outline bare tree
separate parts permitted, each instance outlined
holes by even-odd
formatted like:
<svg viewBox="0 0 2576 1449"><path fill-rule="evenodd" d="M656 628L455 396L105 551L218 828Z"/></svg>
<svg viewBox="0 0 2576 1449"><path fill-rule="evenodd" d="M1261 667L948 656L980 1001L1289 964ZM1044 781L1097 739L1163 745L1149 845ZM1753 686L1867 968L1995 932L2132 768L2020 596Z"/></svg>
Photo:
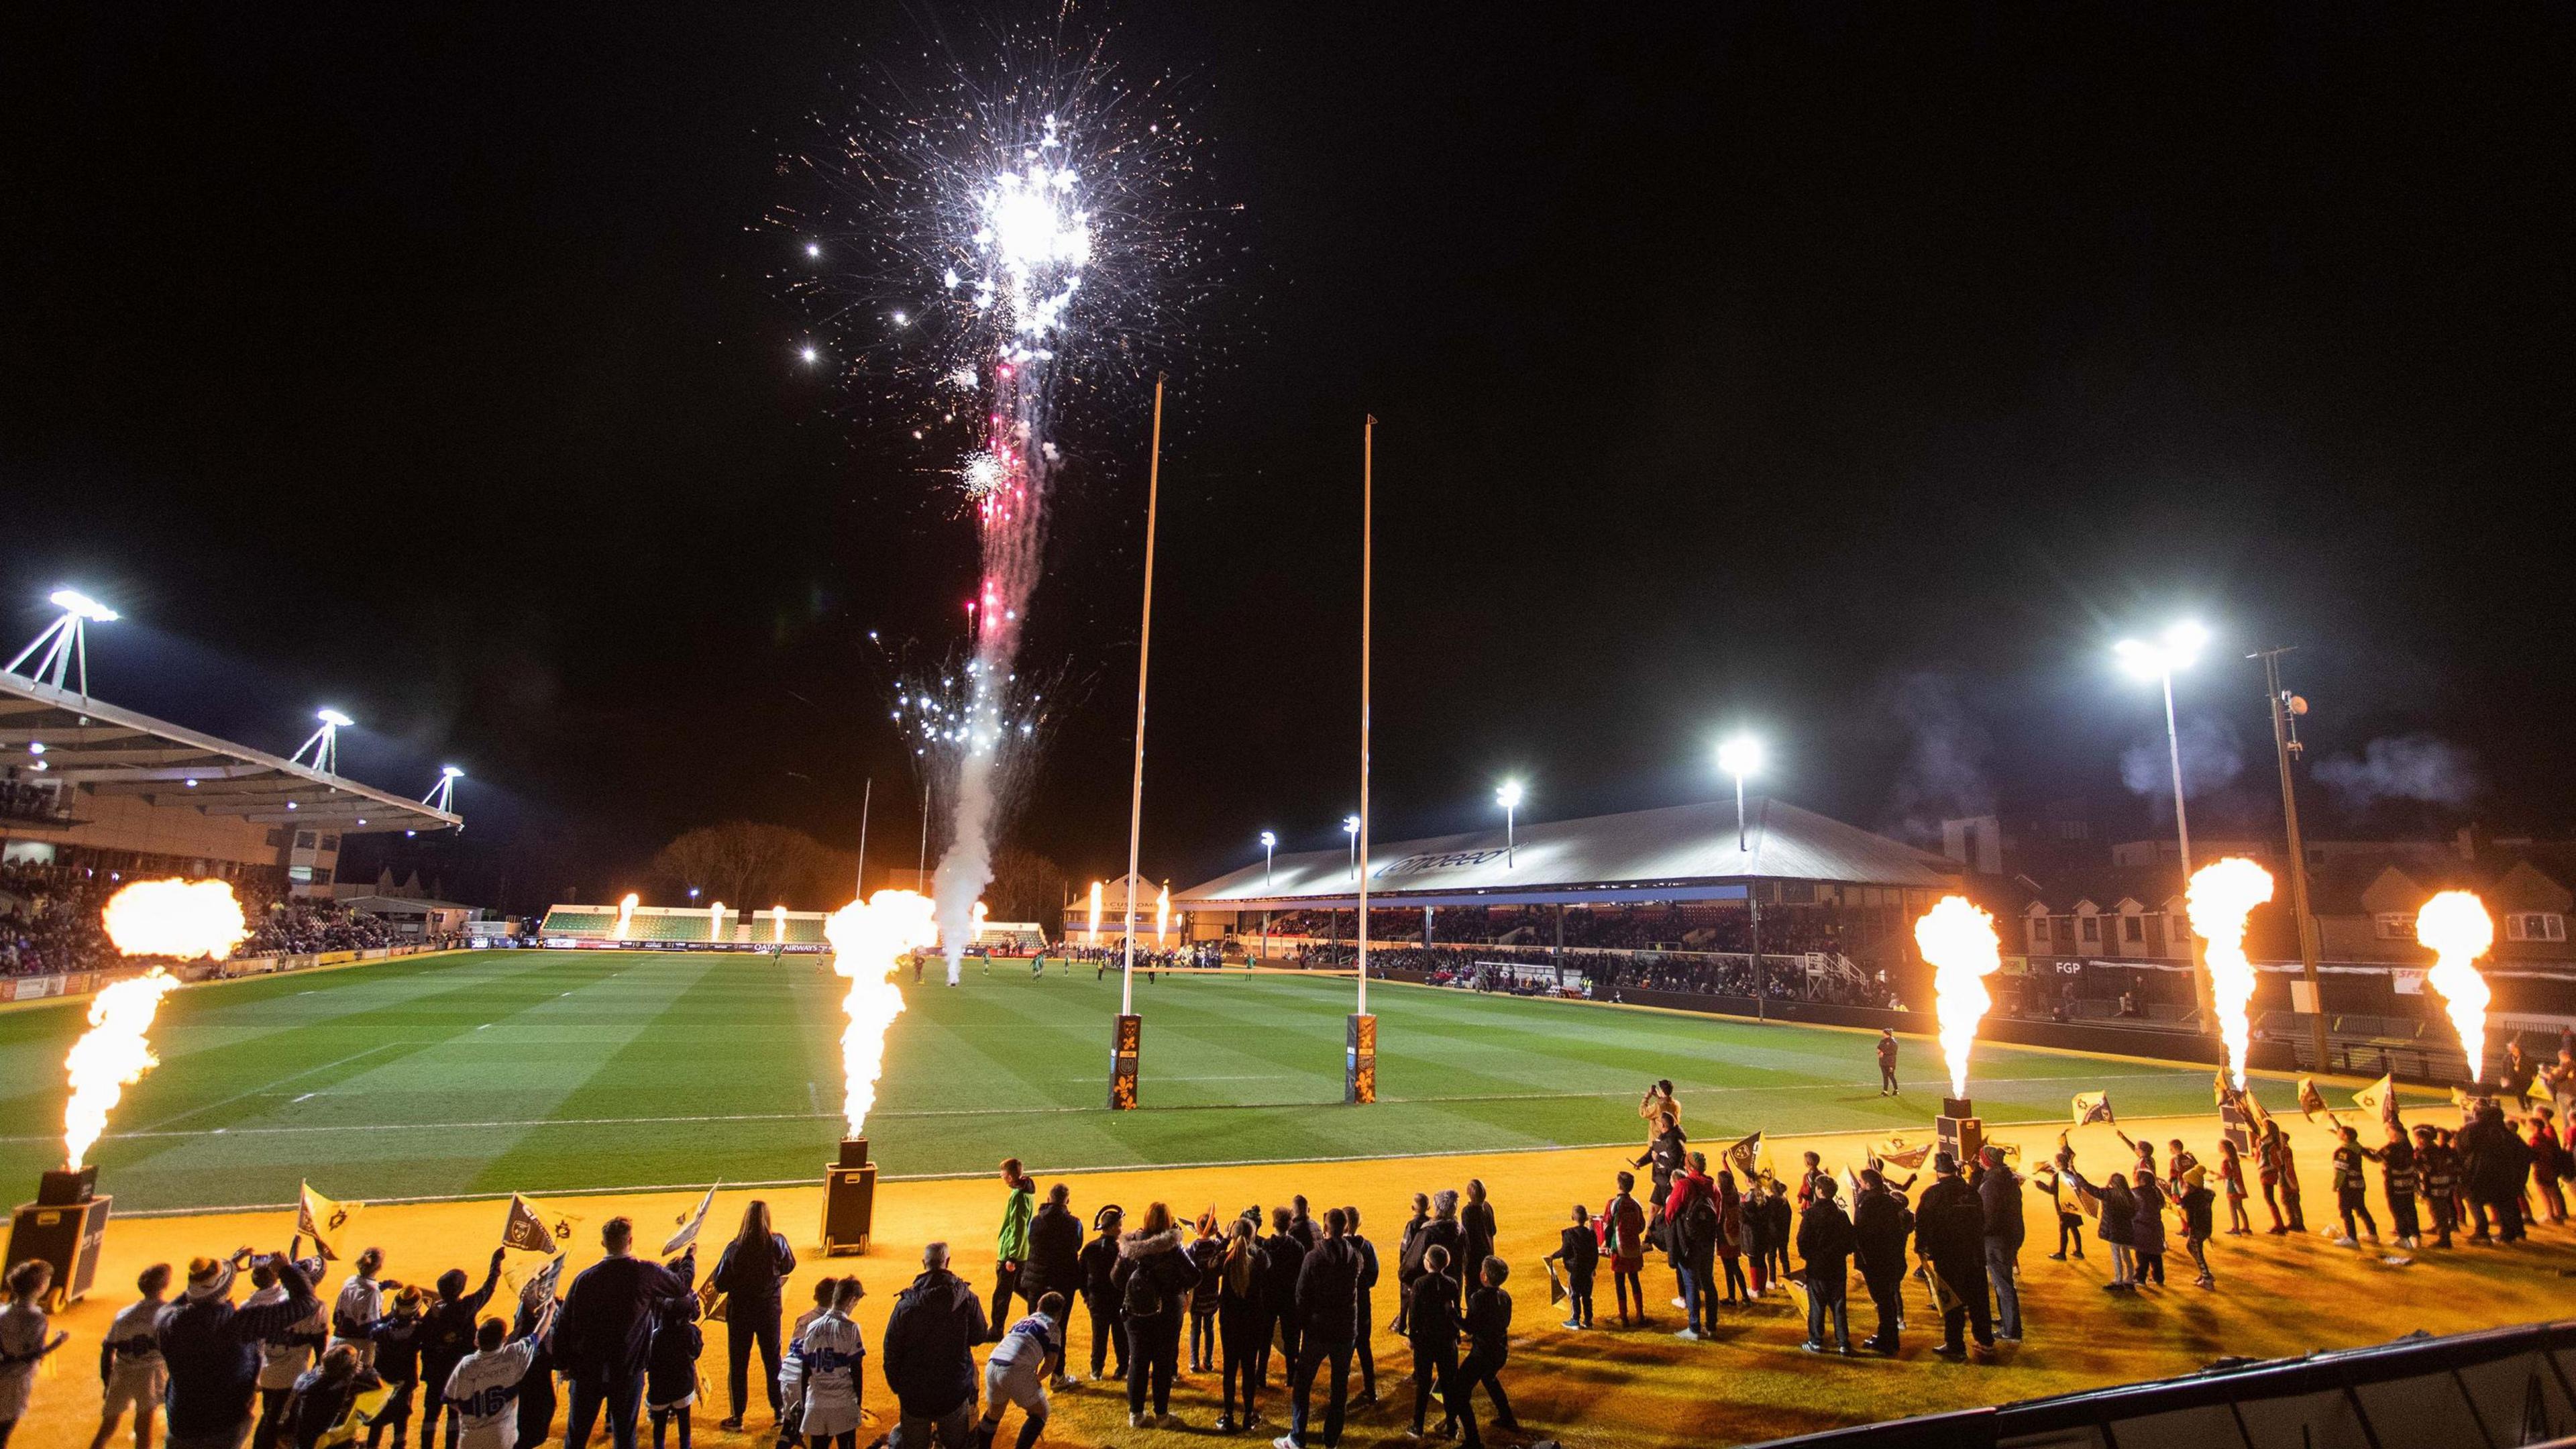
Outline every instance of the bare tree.
<svg viewBox="0 0 2576 1449"><path fill-rule="evenodd" d="M1007 846L998 851L994 860L994 878L984 894L991 920L1053 924L1058 920L1065 898L1067 872L1052 859L1022 848Z"/></svg>
<svg viewBox="0 0 2576 1449"><path fill-rule="evenodd" d="M667 844L654 858L653 873L676 888L697 887L707 898L753 910L799 897L793 904L837 905L848 897L848 884L837 885L837 893L825 883L838 873L839 855L800 830L737 819L688 831Z"/></svg>

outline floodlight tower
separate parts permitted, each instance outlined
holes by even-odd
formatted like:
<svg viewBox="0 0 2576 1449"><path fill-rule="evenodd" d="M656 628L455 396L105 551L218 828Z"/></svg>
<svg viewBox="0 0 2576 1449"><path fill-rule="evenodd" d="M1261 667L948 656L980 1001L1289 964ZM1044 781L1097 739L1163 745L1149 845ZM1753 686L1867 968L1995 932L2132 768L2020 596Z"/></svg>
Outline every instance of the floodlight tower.
<svg viewBox="0 0 2576 1449"><path fill-rule="evenodd" d="M31 641L0 673L19 673L26 660L43 650L34 667L25 671L26 677L62 690L68 677L77 677L79 696L86 702L88 693L86 670L85 627L90 622L112 622L121 617L116 611L75 590L62 587L51 594L48 600L63 612Z"/></svg>
<svg viewBox="0 0 2576 1449"><path fill-rule="evenodd" d="M354 725L354 721L340 710L325 707L315 714L321 725L289 758L292 763L308 763L322 774L336 774L336 732L338 728ZM304 757L309 750L313 758L308 762Z"/></svg>
<svg viewBox="0 0 2576 1449"><path fill-rule="evenodd" d="M443 812L452 812L452 799L455 782L465 773L459 768L451 765L442 767L439 777L421 802Z"/></svg>
<svg viewBox="0 0 2576 1449"><path fill-rule="evenodd" d="M1277 838L1275 832L1264 830L1259 837L1265 853L1265 895L1273 888L1273 868ZM1267 955L1267 935L1270 913L1266 905L1262 913L1260 958L1266 965Z"/></svg>
<svg viewBox="0 0 2576 1449"><path fill-rule="evenodd" d="M2184 799L2184 781L2179 749L2173 686L2174 673L2191 665L2211 638L2209 631L2197 622L2187 620L2170 625L2155 644L2128 638L2115 644L2115 653L2126 671L2139 679L2161 681L2181 879L2187 887L2193 868ZM2205 1034L2215 1030L2215 1002L2197 934L2185 934L2201 1030Z"/></svg>
<svg viewBox="0 0 2576 1449"><path fill-rule="evenodd" d="M1507 851L1507 869L1512 869L1516 861L1516 850L1514 832L1514 825L1517 806L1523 800L1523 788L1517 780L1504 782L1497 792L1497 803L1506 811Z"/></svg>

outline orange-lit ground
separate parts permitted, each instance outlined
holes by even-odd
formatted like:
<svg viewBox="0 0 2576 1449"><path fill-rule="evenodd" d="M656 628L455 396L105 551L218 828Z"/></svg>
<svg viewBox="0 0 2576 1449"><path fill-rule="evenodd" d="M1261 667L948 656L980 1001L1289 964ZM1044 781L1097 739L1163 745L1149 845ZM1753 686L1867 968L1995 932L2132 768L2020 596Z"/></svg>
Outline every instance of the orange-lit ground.
<svg viewBox="0 0 2576 1449"><path fill-rule="evenodd" d="M1713 1444L1766 1438L1856 1421L2017 1399L2188 1371L2223 1355L2271 1356L2384 1341L2420 1327L2436 1333L2565 1316L2572 1300L2564 1270L2576 1270L2576 1231L2542 1225L2523 1248L2419 1253L2413 1266L2398 1268L2319 1239L2218 1238L2211 1249L2219 1288L2196 1290L2174 1231L2171 1287L2131 1297L2102 1293L2107 1254L2069 1265L2044 1260L2055 1239L2044 1199L2029 1197L2032 1241L2022 1257L2028 1340L1992 1366L1954 1366L1932 1358L1921 1286L1909 1289L1917 1323L1900 1361L1817 1359L1799 1350L1804 1325L1784 1298L1728 1315L1717 1342L1676 1341L1671 1274L1651 1258L1645 1276L1658 1304L1653 1331L1565 1333L1539 1264L1575 1201L1597 1207L1609 1192L1616 1153L1581 1151L1266 1167L1094 1173L1070 1178L1077 1210L1163 1198L1182 1216L1307 1193L1316 1208L1357 1203L1382 1248L1397 1236L1409 1194L1483 1177L1494 1193L1518 1306L1507 1384L1529 1434L1579 1445ZM119 1221L110 1229L97 1292L59 1319L75 1342L47 1364L12 1446L85 1446L97 1420L96 1338L141 1266L249 1243L282 1246L292 1219L282 1213ZM950 1236L961 1272L988 1294L999 1189L989 1181L890 1183L880 1193L875 1247L864 1258L813 1257L820 1188L765 1193L804 1259L789 1293L800 1304L817 1273L860 1272L870 1289L861 1316L872 1347L927 1238ZM390 1276L424 1280L450 1265L479 1265L497 1241L503 1206L489 1202L371 1208L364 1238L387 1248ZM1126 1428L1123 1397L1102 1385L1059 1396L1051 1444L1180 1445L1186 1434ZM1378 1294L1380 1405L1355 1414L1346 1443L1391 1443L1410 1413L1406 1350L1383 1330L1394 1299ZM599 1220L622 1211L658 1240L693 1194L566 1199L552 1204ZM2324 1129L2296 1126L2314 1229L2331 1218ZM722 1411L722 1328L714 1325L701 1373L711 1390L696 1412L700 1443L749 1443L713 1429ZM1214 1376L1196 1376L1175 1391L1175 1411L1199 1434L1215 1419ZM2183 1137L2206 1155L2217 1133L2214 1118L2122 1123L2136 1136ZM2127 1158L2108 1126L2075 1134L2083 1163L2106 1172ZM1779 1139L1775 1164L1812 1145L1835 1167L1860 1150L1858 1138ZM709 1262L750 1194L726 1192L709 1224ZM2035 1162L2055 1147L2055 1128L1999 1129ZM865 1392L872 1411L891 1405L873 1362ZM1870 1315L1855 1282L1855 1339L1866 1334ZM1264 1411L1283 1422L1287 1401L1275 1381ZM749 1426L766 1441L767 1412L755 1408ZM1612 1317L1605 1272L1598 1312Z"/></svg>

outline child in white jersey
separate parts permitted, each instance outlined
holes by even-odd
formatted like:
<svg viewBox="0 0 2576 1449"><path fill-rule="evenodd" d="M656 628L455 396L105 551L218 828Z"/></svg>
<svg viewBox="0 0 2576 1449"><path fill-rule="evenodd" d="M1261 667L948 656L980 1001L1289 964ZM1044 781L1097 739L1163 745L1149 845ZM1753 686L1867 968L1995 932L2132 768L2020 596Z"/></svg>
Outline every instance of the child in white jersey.
<svg viewBox="0 0 2576 1449"><path fill-rule="evenodd" d="M549 1303L527 1334L505 1341L509 1324L497 1317L483 1319L477 1330L475 1350L459 1360L440 1389L461 1431L458 1449L514 1449L517 1441L517 1400L522 1383L535 1359L537 1342L551 1325L555 1312Z"/></svg>
<svg viewBox="0 0 2576 1449"><path fill-rule="evenodd" d="M1046 1292L1037 1300L1036 1311L1013 1324L988 1359L985 1376L985 1407L974 1442L989 1446L993 1442L1006 1407L1017 1404L1026 1417L1017 1440L1018 1449L1033 1449L1048 1420L1050 1405L1045 1383L1061 1365L1066 1301L1060 1293Z"/></svg>
<svg viewBox="0 0 2576 1449"><path fill-rule="evenodd" d="M47 1340L48 1317L42 1304L54 1281L52 1265L32 1258L12 1266L5 1277L11 1300L0 1312L0 1449L4 1449L14 1428L28 1407L38 1363L62 1345L68 1335L57 1333Z"/></svg>
<svg viewBox="0 0 2576 1449"><path fill-rule="evenodd" d="M855 1275L840 1281L831 1308L808 1323L789 1352L781 1373L783 1395L790 1400L801 1397L804 1406L799 1428L811 1449L855 1449L861 1402L860 1372L865 1356L864 1342L853 1316L865 1289Z"/></svg>
<svg viewBox="0 0 2576 1449"><path fill-rule="evenodd" d="M780 1389L782 1407L777 1418L780 1449L802 1445L801 1425L803 1414L802 1383L790 1389L787 1365L782 1363L780 1373ZM836 1297L841 1279L825 1276L814 1285L814 1304L796 1319L785 1340L791 1352L814 1321L830 1310Z"/></svg>
<svg viewBox="0 0 2576 1449"><path fill-rule="evenodd" d="M150 1265L136 1279L141 1298L117 1312L101 1344L100 1373L104 1388L102 1417L90 1449L104 1449L129 1409L135 1414L134 1441L138 1449L152 1449L154 1420L166 1387L166 1365L159 1350L155 1331L172 1271L167 1263Z"/></svg>

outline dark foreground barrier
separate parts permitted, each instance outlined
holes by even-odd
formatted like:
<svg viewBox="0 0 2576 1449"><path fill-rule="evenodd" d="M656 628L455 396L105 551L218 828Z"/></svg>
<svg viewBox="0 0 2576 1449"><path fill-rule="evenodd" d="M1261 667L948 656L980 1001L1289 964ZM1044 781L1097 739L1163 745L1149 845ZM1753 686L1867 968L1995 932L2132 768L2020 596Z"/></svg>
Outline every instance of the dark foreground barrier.
<svg viewBox="0 0 2576 1449"><path fill-rule="evenodd" d="M2379 1346L2222 1367L2179 1378L1771 1441L1803 1449L2176 1449L2494 1449L2557 1444L2576 1432L2576 1319L2443 1337L2410 1337Z"/></svg>

